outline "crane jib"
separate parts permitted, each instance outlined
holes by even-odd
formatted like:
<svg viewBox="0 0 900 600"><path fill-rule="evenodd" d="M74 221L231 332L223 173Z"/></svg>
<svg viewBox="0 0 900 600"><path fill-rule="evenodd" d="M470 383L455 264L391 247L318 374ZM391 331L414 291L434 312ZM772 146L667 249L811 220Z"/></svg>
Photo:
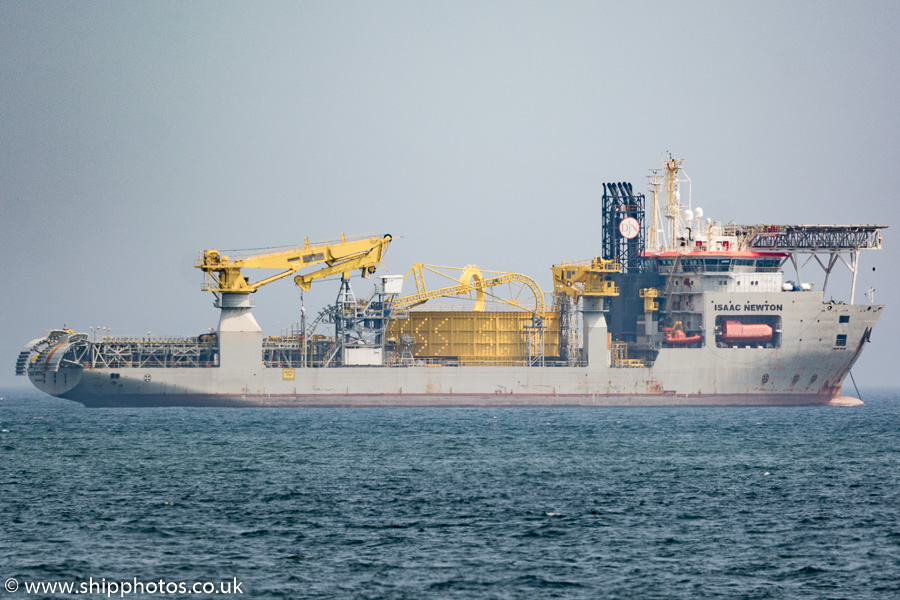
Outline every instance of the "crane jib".
<svg viewBox="0 0 900 600"><path fill-rule="evenodd" d="M316 253L312 254L303 256L303 263L307 263L315 261L320 261L324 260L324 253Z"/></svg>

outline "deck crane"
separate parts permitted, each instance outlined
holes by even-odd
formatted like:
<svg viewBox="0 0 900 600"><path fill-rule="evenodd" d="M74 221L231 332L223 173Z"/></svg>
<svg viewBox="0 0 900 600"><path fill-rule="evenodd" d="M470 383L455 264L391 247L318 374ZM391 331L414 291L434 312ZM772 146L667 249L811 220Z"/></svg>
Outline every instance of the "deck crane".
<svg viewBox="0 0 900 600"><path fill-rule="evenodd" d="M204 272L205 278L202 290L213 292L217 298L216 304L221 310L217 334L221 343L220 365L245 365L258 363L262 346L261 329L252 314L249 294L270 283L294 274L294 281L301 290L310 290L311 281L341 274L342 294L349 289L349 277L352 271L359 270L364 277L375 272L391 240L391 236L348 239L342 233L340 240L310 244L307 237L302 246L272 249L268 252L231 258L214 249L203 251L195 265ZM243 275L242 269L280 269L280 272L252 283ZM322 267L306 273L296 274L302 269L325 263ZM229 338L235 342L225 344Z"/></svg>
<svg viewBox="0 0 900 600"><path fill-rule="evenodd" d="M233 259L213 249L203 251L195 265L206 274L202 290L225 294L250 294L264 285L296 273L304 268L324 263L323 267L307 273L295 275L294 281L301 290L308 291L313 280L340 274L346 280L352 271L359 270L364 278L374 273L392 239L390 235L348 239L342 233L340 240L310 244L307 238L302 246L280 248L268 253L241 256ZM242 269L283 269L279 273L252 283L242 273Z"/></svg>
<svg viewBox="0 0 900 600"><path fill-rule="evenodd" d="M595 258L590 261L577 262L571 261L563 261L561 265L552 267L555 292L565 294L572 298L575 303L583 296L593 296L606 297L619 295L619 289L610 277L612 274L621 272L621 266L617 261Z"/></svg>
<svg viewBox="0 0 900 600"><path fill-rule="evenodd" d="M559 265L553 265L552 270L554 286L554 303L558 311L559 317L560 357L570 361L578 351L576 316L575 309L580 299L584 297L583 309L589 305L595 308L602 307L604 298L619 295L619 289L612 278L614 274L622 272L621 265L616 261L596 257L589 261L564 261Z"/></svg>

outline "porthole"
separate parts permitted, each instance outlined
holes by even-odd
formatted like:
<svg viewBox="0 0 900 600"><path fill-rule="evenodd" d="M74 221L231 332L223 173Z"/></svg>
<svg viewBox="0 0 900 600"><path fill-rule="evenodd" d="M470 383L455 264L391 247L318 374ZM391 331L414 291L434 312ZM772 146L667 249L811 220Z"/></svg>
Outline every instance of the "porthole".
<svg viewBox="0 0 900 600"><path fill-rule="evenodd" d="M769 374L764 374L762 377L762 384L766 384L769 380Z"/></svg>

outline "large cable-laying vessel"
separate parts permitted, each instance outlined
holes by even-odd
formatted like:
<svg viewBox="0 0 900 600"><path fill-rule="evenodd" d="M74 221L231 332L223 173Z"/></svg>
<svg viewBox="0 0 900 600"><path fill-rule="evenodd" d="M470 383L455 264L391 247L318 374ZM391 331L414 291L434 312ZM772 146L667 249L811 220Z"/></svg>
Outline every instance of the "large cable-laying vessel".
<svg viewBox="0 0 900 600"><path fill-rule="evenodd" d="M217 330L191 337L150 337L94 336L65 329L52 330L24 346L15 369L42 391L90 406L137 406L658 405L812 405L861 403L839 394L884 307L854 303L859 250L881 248L881 225L721 225L681 200L681 189L690 183L679 160L670 157L650 175L651 208L627 183L603 184L601 256L552 266L553 290L547 298L534 279L518 273L484 271L473 265L458 269L417 264L404 276L377 277L370 295L358 299L350 286L350 275L374 276L392 239L388 234L313 243L230 257L215 250L204 250L195 266L205 274L203 289L214 294L221 313ZM276 336L264 336L251 310L250 293L290 275L303 291L320 279L341 276L336 302L308 323L304 311L300 322ZM849 303L825 301L828 278L839 263L852 272ZM817 287L803 277L803 269L814 259L824 269L824 284ZM251 284L245 272L255 268L277 271ZM785 280L784 267L793 266L795 280ZM438 299L457 303L436 308L429 304ZM429 287L426 280L437 278L441 284Z"/></svg>

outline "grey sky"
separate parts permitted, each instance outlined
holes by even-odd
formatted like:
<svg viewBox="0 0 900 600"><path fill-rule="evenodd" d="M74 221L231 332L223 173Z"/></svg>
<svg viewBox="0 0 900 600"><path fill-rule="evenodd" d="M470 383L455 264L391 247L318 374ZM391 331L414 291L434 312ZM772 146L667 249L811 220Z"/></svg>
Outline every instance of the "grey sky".
<svg viewBox="0 0 900 600"><path fill-rule="evenodd" d="M5 2L0 3L0 188L4 294L0 340L0 385L28 384L13 375L15 358L24 343L52 327L109 326L113 333L197 334L216 324L218 316L193 264L200 250L272 246L372 232L396 236L386 263L401 275L416 261L530 274L549 291L551 265L563 259L586 259L599 253L599 201L604 181L628 181L645 191L647 173L667 150L682 158L694 184L693 199L713 220L745 222L888 224L884 251L864 253L856 301L870 285L888 307L855 373L858 384L895 384L893 353L900 331L896 269L900 248L896 195L900 185L896 99L900 94L900 4L893 2L481 2L93 3ZM268 286L255 295L257 319L268 334L298 319L299 293L289 280ZM335 282L323 282L304 297L315 312L337 294ZM829 291L837 299L848 299L842 278ZM358 292L368 291L369 283L353 281Z"/></svg>

